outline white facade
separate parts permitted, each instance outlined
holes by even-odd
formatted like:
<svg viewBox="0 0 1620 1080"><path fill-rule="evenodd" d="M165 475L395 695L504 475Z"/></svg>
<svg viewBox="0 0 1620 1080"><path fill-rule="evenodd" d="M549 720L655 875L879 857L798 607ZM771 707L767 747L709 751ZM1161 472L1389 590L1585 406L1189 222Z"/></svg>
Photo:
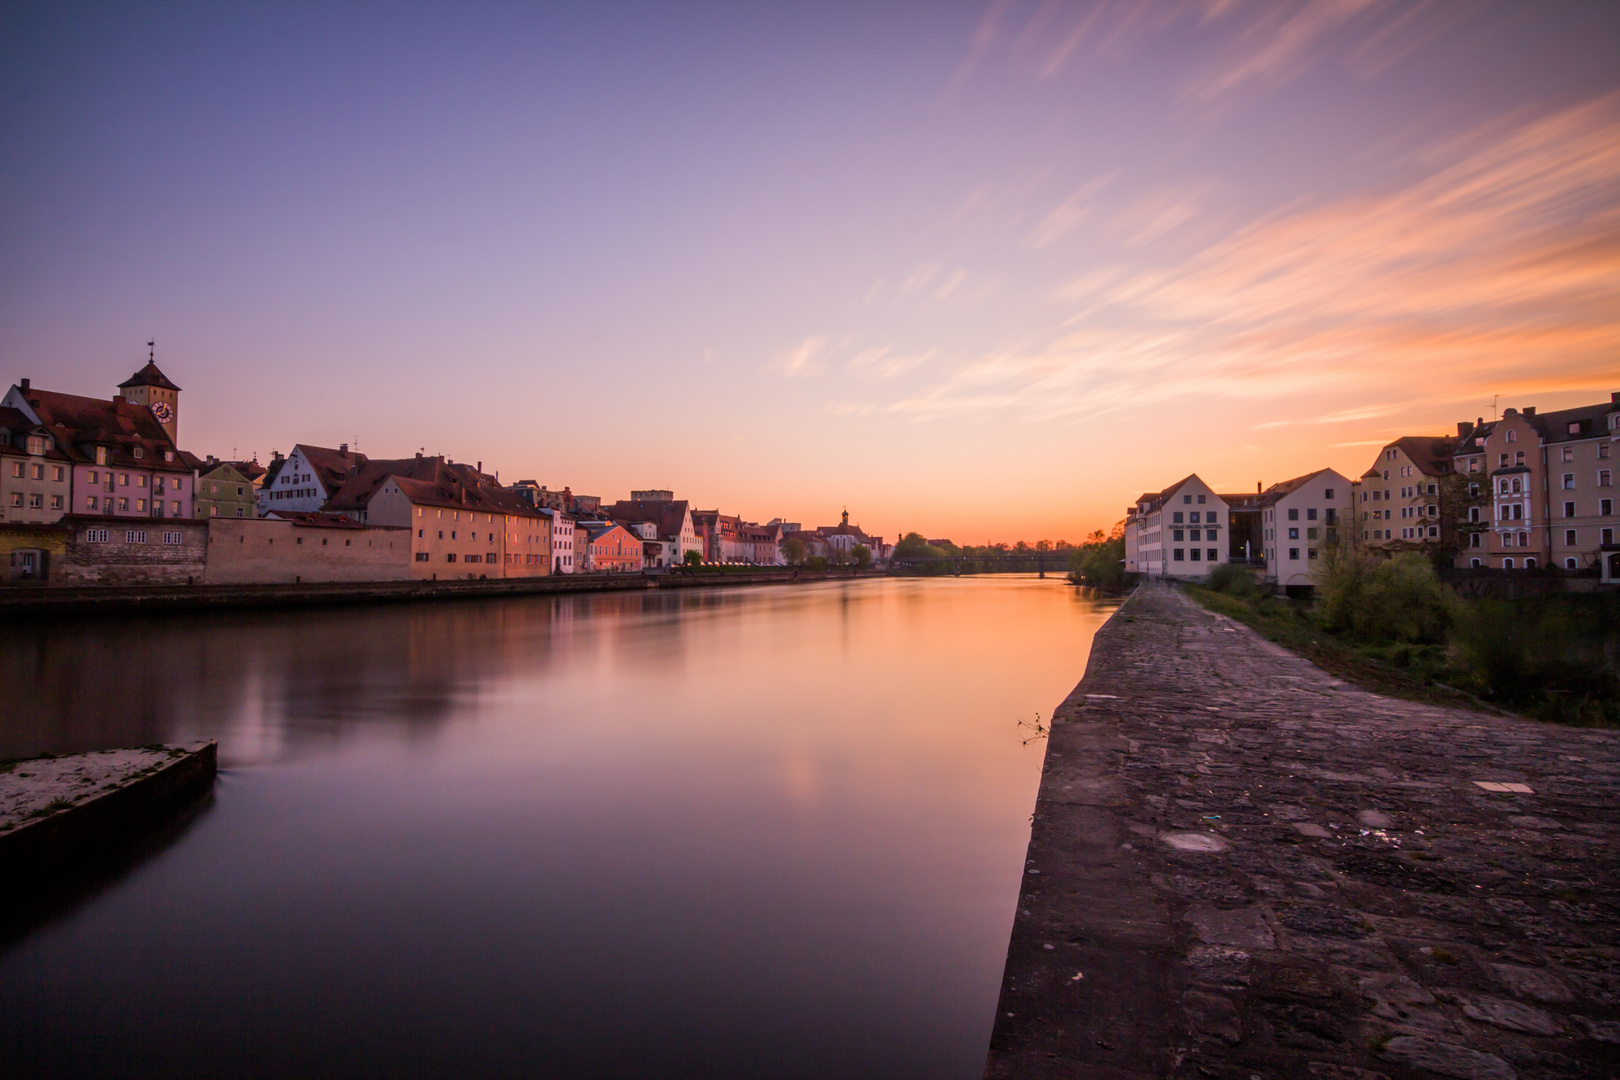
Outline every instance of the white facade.
<svg viewBox="0 0 1620 1080"><path fill-rule="evenodd" d="M262 517L272 512L290 513L319 511L335 492L326 491L317 473L305 456L301 446L295 446L274 478L263 485L258 493L257 514Z"/></svg>
<svg viewBox="0 0 1620 1080"><path fill-rule="evenodd" d="M1354 497L1351 480L1333 470L1327 469L1276 485L1261 496L1262 534L1266 579L1280 587L1313 585L1311 576L1326 545L1339 539L1341 530L1354 530L1356 526Z"/></svg>
<svg viewBox="0 0 1620 1080"><path fill-rule="evenodd" d="M1149 575L1185 580L1204 578L1214 566L1228 561L1230 520L1228 504L1195 474L1154 496L1143 496L1128 521L1126 531L1127 567Z"/></svg>

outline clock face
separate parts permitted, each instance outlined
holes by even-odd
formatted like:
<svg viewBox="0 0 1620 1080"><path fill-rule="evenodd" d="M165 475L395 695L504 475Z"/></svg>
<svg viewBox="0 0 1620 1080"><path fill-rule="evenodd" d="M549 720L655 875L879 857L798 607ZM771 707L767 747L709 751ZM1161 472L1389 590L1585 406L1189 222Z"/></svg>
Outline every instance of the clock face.
<svg viewBox="0 0 1620 1080"><path fill-rule="evenodd" d="M152 404L151 411L160 423L166 424L172 421L174 417L174 411L170 404L161 400Z"/></svg>

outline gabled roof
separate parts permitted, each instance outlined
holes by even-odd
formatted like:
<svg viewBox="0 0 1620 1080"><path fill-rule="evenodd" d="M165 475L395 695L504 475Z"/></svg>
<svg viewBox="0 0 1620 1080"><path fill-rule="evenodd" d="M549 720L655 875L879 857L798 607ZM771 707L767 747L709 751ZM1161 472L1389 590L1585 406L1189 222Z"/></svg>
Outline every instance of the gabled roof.
<svg viewBox="0 0 1620 1080"><path fill-rule="evenodd" d="M120 389L132 386L155 386L179 392L181 388L168 379L157 367L154 362L150 361L128 379L118 385Z"/></svg>
<svg viewBox="0 0 1620 1080"><path fill-rule="evenodd" d="M220 461L211 463L205 462L200 471L199 479L204 480L212 478L224 478L232 480L239 480L245 483L251 483L251 478L243 473L238 463Z"/></svg>
<svg viewBox="0 0 1620 1080"><path fill-rule="evenodd" d="M1488 422L1478 421L1467 433L1456 440L1452 451L1454 456L1484 453L1483 445L1476 445L1476 440L1487 440L1493 432L1498 422L1494 420Z"/></svg>
<svg viewBox="0 0 1620 1080"><path fill-rule="evenodd" d="M370 460L360 452L301 444L296 444L293 450L302 452L304 458L310 465L316 477L329 497L333 495Z"/></svg>
<svg viewBox="0 0 1620 1080"><path fill-rule="evenodd" d="M467 465L448 462L441 456L401 459L378 459L369 461L323 506L323 510L336 512L366 507L374 495L391 481L413 505L531 517L543 516L540 511L500 485L494 478Z"/></svg>
<svg viewBox="0 0 1620 1080"><path fill-rule="evenodd" d="M1544 443L1553 444L1609 435L1606 416L1620 409L1620 404L1607 402L1601 404L1586 406L1540 414L1528 418L1539 434ZM1569 430L1572 423L1580 426L1574 433Z"/></svg>
<svg viewBox="0 0 1620 1080"><path fill-rule="evenodd" d="M1273 505L1281 499L1324 473L1332 470L1325 468L1275 484L1265 490L1255 501L1256 506L1268 506Z"/></svg>
<svg viewBox="0 0 1620 1080"><path fill-rule="evenodd" d="M645 522L654 524L660 537L664 539L678 538L687 519L689 503L685 500L665 502L655 502L628 500L622 500L605 509L606 515L613 520L638 523Z"/></svg>
<svg viewBox="0 0 1620 1080"><path fill-rule="evenodd" d="M1386 445L1384 449L1395 447L1400 449L1423 474L1433 476L1444 475L1449 472L1449 463L1456 440L1454 436L1404 436Z"/></svg>
<svg viewBox="0 0 1620 1080"><path fill-rule="evenodd" d="M33 456L27 454L26 436L34 434L41 434L51 436L50 448L43 456L50 460L75 461L75 456L62 448L51 429L42 424L37 423L21 410L0 406L0 429L10 433L9 441L0 442L0 453Z"/></svg>
<svg viewBox="0 0 1620 1080"><path fill-rule="evenodd" d="M301 527L309 527L364 530L371 527L343 514L320 512L285 512L273 511L265 515L268 518L284 520Z"/></svg>
<svg viewBox="0 0 1620 1080"><path fill-rule="evenodd" d="M188 471L201 465L201 460L175 447L167 433L148 409L121 399L100 399L30 388L24 397L29 406L51 432L58 444L74 461L94 461L93 451L86 451L86 445L107 447L109 465L166 471ZM164 451L173 452L173 461L164 461ZM142 456L138 458L133 454L136 448L141 448Z"/></svg>

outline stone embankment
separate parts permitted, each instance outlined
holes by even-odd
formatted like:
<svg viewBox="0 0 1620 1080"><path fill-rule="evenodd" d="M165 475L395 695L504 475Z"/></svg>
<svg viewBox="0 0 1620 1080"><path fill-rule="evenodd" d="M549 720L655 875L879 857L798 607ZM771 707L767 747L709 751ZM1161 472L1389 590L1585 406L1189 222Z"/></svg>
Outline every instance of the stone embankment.
<svg viewBox="0 0 1620 1080"><path fill-rule="evenodd" d="M217 743L210 741L195 744L101 751L67 756L7 762L0 766L0 876L9 877L14 888L31 872L74 868L158 828L211 788L217 769Z"/></svg>
<svg viewBox="0 0 1620 1080"><path fill-rule="evenodd" d="M0 588L0 613L72 613L90 611L192 609L227 609L252 607L382 603L536 595L681 589L696 587L802 583L881 576L881 571L797 571L785 569L752 572L558 575L524 579L229 585L53 586L15 586Z"/></svg>
<svg viewBox="0 0 1620 1080"><path fill-rule="evenodd" d="M1183 1078L1377 1080L1613 1077L1620 1068L1620 732L1578 730L1385 698L1345 684L1168 587L1139 588L1096 637L1085 679L1055 713L987 1068L987 1077Z"/></svg>

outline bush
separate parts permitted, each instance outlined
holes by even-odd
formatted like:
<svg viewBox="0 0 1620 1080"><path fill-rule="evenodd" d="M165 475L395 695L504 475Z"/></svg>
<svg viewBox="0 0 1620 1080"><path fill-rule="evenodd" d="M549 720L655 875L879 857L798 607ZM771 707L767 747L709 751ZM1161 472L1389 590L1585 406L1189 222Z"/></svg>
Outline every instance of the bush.
<svg viewBox="0 0 1620 1080"><path fill-rule="evenodd" d="M1370 640L1382 639L1403 642L1442 642L1460 604L1452 590L1438 579L1430 561L1420 553L1409 552L1387 559L1347 543L1326 546L1315 575L1319 614L1326 628Z"/></svg>
<svg viewBox="0 0 1620 1080"><path fill-rule="evenodd" d="M1220 565L1207 576L1206 584L1209 589L1237 597L1252 599L1260 597L1260 589L1255 575L1247 568L1228 563Z"/></svg>
<svg viewBox="0 0 1620 1080"><path fill-rule="evenodd" d="M806 568L815 571L825 571L828 567L828 560L825 556L816 555L808 558L805 562Z"/></svg>
<svg viewBox="0 0 1620 1080"><path fill-rule="evenodd" d="M1110 534L1106 535L1100 530L1093 532L1082 545L1072 549L1069 554L1070 582L1106 589L1119 589L1124 581L1124 522L1116 523Z"/></svg>

